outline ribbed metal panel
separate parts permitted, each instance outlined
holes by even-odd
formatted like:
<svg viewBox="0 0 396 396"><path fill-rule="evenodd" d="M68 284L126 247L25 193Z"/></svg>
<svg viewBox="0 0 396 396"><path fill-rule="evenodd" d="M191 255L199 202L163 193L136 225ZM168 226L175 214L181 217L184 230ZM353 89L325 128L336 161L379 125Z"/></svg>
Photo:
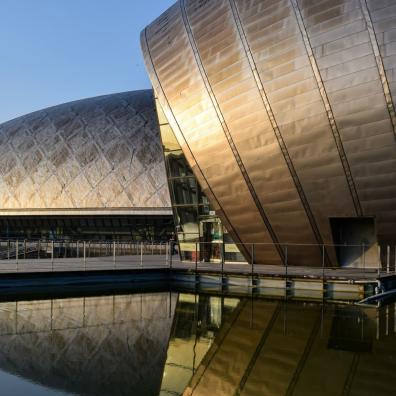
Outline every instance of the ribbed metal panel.
<svg viewBox="0 0 396 396"><path fill-rule="evenodd" d="M332 243L330 217L376 216L378 235L384 240L395 239L396 207L396 143L394 133L394 110L392 94L395 95L393 44L396 36L392 31L396 17L396 0L181 0L146 29L147 46L143 51L154 67L149 71L162 105L161 95L166 96L170 112L183 137L180 143L188 158L193 154L203 176L236 234L243 242ZM295 263L318 264L318 253L309 247L291 253L290 261ZM330 260L334 263L334 251L328 250Z"/></svg>

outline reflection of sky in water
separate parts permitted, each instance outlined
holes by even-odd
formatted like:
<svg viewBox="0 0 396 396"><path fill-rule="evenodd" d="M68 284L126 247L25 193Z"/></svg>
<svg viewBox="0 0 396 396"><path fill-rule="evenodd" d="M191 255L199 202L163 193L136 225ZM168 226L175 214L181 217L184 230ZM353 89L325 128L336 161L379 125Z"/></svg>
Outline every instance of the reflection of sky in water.
<svg viewBox="0 0 396 396"><path fill-rule="evenodd" d="M296 396L339 395L379 396L393 394L396 383L396 308L394 304L378 309L346 305L275 301L224 297L202 294L151 293L130 295L0 303L0 394L7 396L43 396L66 395L102 396L107 395L170 396L181 395L206 396L212 394L218 396L234 395L259 396L292 395Z"/></svg>

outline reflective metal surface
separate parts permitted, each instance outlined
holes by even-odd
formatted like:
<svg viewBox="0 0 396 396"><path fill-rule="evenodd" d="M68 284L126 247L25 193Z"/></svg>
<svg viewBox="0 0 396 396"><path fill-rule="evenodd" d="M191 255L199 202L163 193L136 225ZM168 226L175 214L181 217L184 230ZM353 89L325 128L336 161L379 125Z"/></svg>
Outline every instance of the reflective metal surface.
<svg viewBox="0 0 396 396"><path fill-rule="evenodd" d="M148 90L109 95L77 101L50 108L24 116L0 125L0 211L1 215L14 214L56 213L69 214L105 214L118 212L139 214L142 209L160 214L164 210L170 214L170 203L153 94L152 90Z"/></svg>
<svg viewBox="0 0 396 396"><path fill-rule="evenodd" d="M182 149L204 191L236 242L253 242L333 244L330 218L374 217L376 221L376 235L380 243L392 243L396 238L396 153L394 96L396 91L393 70L396 66L393 29L396 21L396 0L337 0L319 2L310 0L180 0L142 32L141 40L148 70L158 99ZM285 253L275 245L254 252L257 263L285 263ZM289 253L289 264L317 265L321 261L320 250L312 248L298 254ZM337 262L334 250L328 247L325 260L333 264Z"/></svg>

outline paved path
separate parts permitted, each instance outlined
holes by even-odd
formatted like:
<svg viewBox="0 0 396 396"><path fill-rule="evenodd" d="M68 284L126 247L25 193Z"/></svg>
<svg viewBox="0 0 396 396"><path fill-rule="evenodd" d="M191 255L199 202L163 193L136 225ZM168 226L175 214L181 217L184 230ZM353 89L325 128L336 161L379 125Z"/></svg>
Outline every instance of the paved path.
<svg viewBox="0 0 396 396"><path fill-rule="evenodd" d="M82 258L77 258L55 259L52 263L52 259L43 259L9 260L0 260L0 274L52 272L79 271L114 270L153 269L169 268L169 261L165 255L134 255L132 256L117 256L114 263L112 256L106 257L87 258L85 262ZM365 269L367 270L349 268L341 269L302 267L288 267L287 272L285 267L270 265L255 265L253 269L254 275L281 277L285 276L318 279L324 277L328 279L372 281L377 278L378 274L377 269ZM224 264L223 269L224 273L247 275L252 275L252 266L242 263L235 264ZM220 263L198 263L197 268L198 272L213 273L222 273L222 267ZM178 270L188 270L194 272L196 268L195 263L182 263L175 255L172 259L172 268ZM386 276L386 272L381 272L381 276Z"/></svg>

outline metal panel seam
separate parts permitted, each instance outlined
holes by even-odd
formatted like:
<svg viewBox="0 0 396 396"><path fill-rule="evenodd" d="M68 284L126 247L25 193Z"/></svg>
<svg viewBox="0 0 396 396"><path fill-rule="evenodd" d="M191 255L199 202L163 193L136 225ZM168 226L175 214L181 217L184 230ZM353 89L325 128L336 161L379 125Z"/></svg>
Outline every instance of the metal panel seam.
<svg viewBox="0 0 396 396"><path fill-rule="evenodd" d="M233 242L243 245L240 237L232 225L225 211L224 211L217 198L210 186L195 157L191 149L180 128L171 108L169 104L168 99L163 89L155 68L152 58L150 48L148 44L147 35L147 27L144 30L144 40L145 46L147 50L146 53L149 57L151 68L153 73L149 74L153 77L155 76L158 86L159 86L166 101L166 105L168 109L168 111L172 116L174 124L178 126L179 133L182 137L185 145L188 149L198 168L201 175L209 189L217 204L220 208L223 215L225 217L228 224L232 229L227 231L232 233L236 238L238 240Z"/></svg>
<svg viewBox="0 0 396 396"><path fill-rule="evenodd" d="M245 51L260 95L273 129L275 135L289 170L311 226L318 244L323 244L323 240L306 196L290 156L285 142L268 99L265 89L258 72L256 63L252 54L250 46L246 37L245 31L242 25L238 8L234 0L229 0L240 38Z"/></svg>
<svg viewBox="0 0 396 396"><path fill-rule="evenodd" d="M371 17L370 12L368 8L366 0L360 0L361 8L364 16L368 31L375 58L380 79L382 85L387 107L392 125L395 139L396 137L396 114L394 105L385 69L381 55L376 35Z"/></svg>
<svg viewBox="0 0 396 396"><path fill-rule="evenodd" d="M316 82L325 107L326 113L332 132L344 171L357 215L362 217L363 213L356 187L348 161L343 145L343 143L338 128L327 94L320 72L317 62L314 55L306 29L301 12L296 0L290 0L303 40Z"/></svg>
<svg viewBox="0 0 396 396"><path fill-rule="evenodd" d="M284 253L279 244L279 241L267 217L248 174L225 121L214 93L212 89L202 62L191 27L187 13L185 4L185 0L180 0L180 5L182 17L191 47L204 84L221 125L226 138L239 168L255 204L270 235L283 262L284 260Z"/></svg>

